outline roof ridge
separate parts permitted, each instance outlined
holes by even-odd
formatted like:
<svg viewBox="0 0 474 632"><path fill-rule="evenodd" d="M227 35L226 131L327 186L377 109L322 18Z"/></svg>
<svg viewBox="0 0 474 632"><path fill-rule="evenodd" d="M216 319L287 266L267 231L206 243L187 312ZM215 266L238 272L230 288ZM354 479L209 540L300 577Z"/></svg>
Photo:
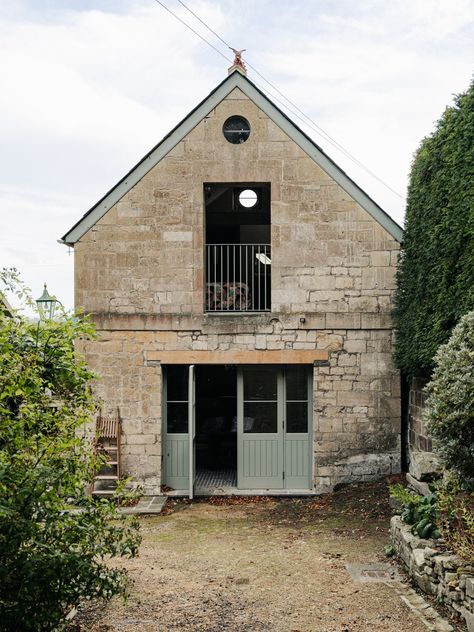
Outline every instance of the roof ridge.
<svg viewBox="0 0 474 632"><path fill-rule="evenodd" d="M261 109L329 175L378 222L398 241L402 241L403 229L340 167L327 155L321 147L302 130L245 75L236 68L221 82L185 117L148 152L139 162L72 226L69 230L58 242L73 246L95 223L157 164L237 86Z"/></svg>

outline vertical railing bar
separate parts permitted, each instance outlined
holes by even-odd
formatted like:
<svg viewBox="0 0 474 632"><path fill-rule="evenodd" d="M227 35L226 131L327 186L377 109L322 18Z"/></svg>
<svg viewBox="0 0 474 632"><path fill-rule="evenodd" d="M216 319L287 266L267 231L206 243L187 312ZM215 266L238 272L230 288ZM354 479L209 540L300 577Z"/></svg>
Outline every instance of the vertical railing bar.
<svg viewBox="0 0 474 632"><path fill-rule="evenodd" d="M230 269L229 271L230 263L230 247L227 243L226 248L226 254L227 262L226 260L227 266L227 276L226 280L227 286L229 286L230 280Z"/></svg>
<svg viewBox="0 0 474 632"><path fill-rule="evenodd" d="M267 248L265 245L263 248L265 265L264 272L265 276L263 278L263 294L264 298L263 303L263 309L266 310L267 308L267 267L268 269L267 261L266 256L267 258Z"/></svg>
<svg viewBox="0 0 474 632"><path fill-rule="evenodd" d="M239 311L242 311L242 296L241 292L242 276L242 248L240 244L239 246L239 285L240 283L238 298L239 296Z"/></svg>
<svg viewBox="0 0 474 632"><path fill-rule="evenodd" d="M261 311L261 262L261 258L260 245L258 245L258 259L257 257L258 265L257 263L258 271L258 310Z"/></svg>
<svg viewBox="0 0 474 632"><path fill-rule="evenodd" d="M252 245L253 252L252 253L252 259L254 268L253 273L254 298L254 310L257 311L258 309L257 284L257 278L258 272L256 272L256 265L258 270L258 261L256 258L256 246Z"/></svg>
<svg viewBox="0 0 474 632"><path fill-rule="evenodd" d="M215 289L216 285L216 280L217 272L216 268L217 264L217 247L215 246L213 247L214 253L214 284L213 286ZM214 312L217 308L216 303L216 297L214 300Z"/></svg>
<svg viewBox="0 0 474 632"><path fill-rule="evenodd" d="M248 283L248 245L245 246L246 251L245 260L245 294L246 292L245 299L245 307L247 311L252 308L249 304L248 297L249 284Z"/></svg>
<svg viewBox="0 0 474 632"><path fill-rule="evenodd" d="M221 243L220 250L220 285L222 289L223 287L223 246ZM223 307L221 304L221 309L222 311Z"/></svg>
<svg viewBox="0 0 474 632"><path fill-rule="evenodd" d="M251 256L252 262L252 302L253 308L255 311L256 306L255 297L255 247L256 246L252 245L252 258Z"/></svg>
<svg viewBox="0 0 474 632"><path fill-rule="evenodd" d="M235 260L235 254L236 256L235 247L236 249L235 243L232 247L233 251L233 274L234 284L235 282L236 273ZM235 311L235 303L234 301L233 307L233 311Z"/></svg>

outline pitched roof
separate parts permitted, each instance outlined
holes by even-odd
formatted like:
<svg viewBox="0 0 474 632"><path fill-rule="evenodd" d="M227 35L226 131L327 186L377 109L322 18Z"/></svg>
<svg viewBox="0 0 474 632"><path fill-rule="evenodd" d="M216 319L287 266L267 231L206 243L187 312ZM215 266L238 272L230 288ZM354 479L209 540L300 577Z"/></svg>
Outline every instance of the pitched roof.
<svg viewBox="0 0 474 632"><path fill-rule="evenodd" d="M236 86L252 101L356 201L398 241L402 241L403 229L366 193L310 138L256 86L245 76L236 70L227 77L146 155L58 241L72 246L115 204L134 186L228 95Z"/></svg>

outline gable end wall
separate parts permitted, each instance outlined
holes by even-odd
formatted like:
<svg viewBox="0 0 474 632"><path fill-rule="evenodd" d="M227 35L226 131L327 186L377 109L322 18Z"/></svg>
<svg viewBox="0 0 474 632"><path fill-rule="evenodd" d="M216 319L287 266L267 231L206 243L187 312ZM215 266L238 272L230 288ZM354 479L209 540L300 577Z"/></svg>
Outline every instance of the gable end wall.
<svg viewBox="0 0 474 632"><path fill-rule="evenodd" d="M107 404L120 406L124 420L125 468L150 490L157 491L160 481L161 445L161 368L145 365L146 350L269 349L329 349L330 366L314 367L314 478L316 489L327 489L341 481L358 480L400 470L399 423L399 378L390 361L392 334L389 316L399 244L237 88L89 230L75 246L76 304L93 313L102 337L87 349L89 362L102 376L97 389ZM204 243L203 182L269 182L271 186L272 313L258 316L226 317L203 315L203 250ZM247 117L253 130L247 143L235 146L224 140L221 130L224 120L235 113Z"/></svg>

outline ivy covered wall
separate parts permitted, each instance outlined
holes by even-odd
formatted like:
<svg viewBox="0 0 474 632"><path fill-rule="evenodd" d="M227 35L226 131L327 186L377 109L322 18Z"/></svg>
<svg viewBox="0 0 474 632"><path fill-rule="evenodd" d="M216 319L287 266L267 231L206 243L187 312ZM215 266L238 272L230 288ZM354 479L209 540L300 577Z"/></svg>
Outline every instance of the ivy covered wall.
<svg viewBox="0 0 474 632"><path fill-rule="evenodd" d="M453 106L446 109L433 133L422 141L413 161L409 186L404 239L397 276L398 287L394 299L394 323L396 331L395 364L408 376L429 376L432 370L434 355L439 345L446 342L451 331L462 315L474 308L474 80L466 92L456 97Z"/></svg>

